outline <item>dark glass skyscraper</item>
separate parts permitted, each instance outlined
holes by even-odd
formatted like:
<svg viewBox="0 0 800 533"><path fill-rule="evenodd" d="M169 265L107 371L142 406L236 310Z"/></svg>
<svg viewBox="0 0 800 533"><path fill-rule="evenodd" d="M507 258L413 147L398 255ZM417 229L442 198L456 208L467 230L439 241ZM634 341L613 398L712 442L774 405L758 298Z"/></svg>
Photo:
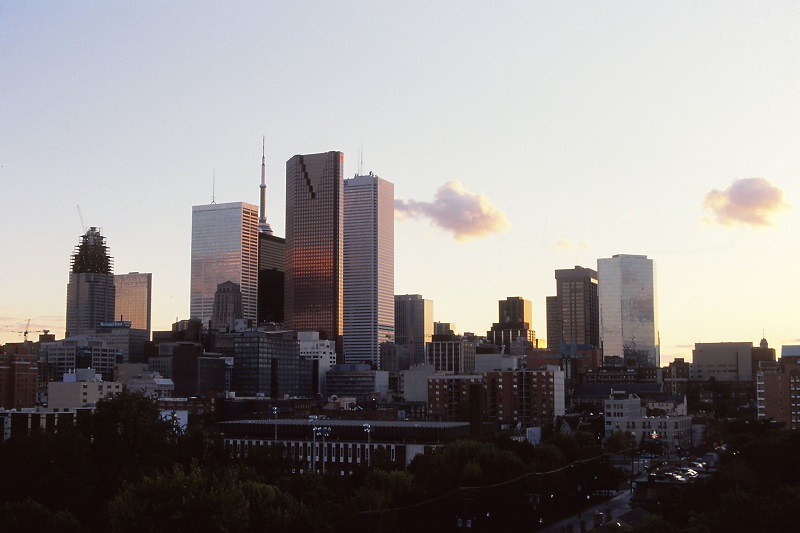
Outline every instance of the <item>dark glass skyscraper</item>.
<svg viewBox="0 0 800 533"><path fill-rule="evenodd" d="M395 295L395 344L406 350L411 364L421 364L425 362L426 343L431 342L434 331L433 310L433 301L424 299L421 295L416 294L412 295Z"/></svg>
<svg viewBox="0 0 800 533"><path fill-rule="evenodd" d="M557 349L561 343L568 344L582 344L600 347L599 334L598 274L595 270L578 266L572 269L560 269L555 271L557 289L555 297L548 297L547 303L548 337L548 347Z"/></svg>
<svg viewBox="0 0 800 533"><path fill-rule="evenodd" d="M507 353L510 352L511 343L521 337L535 345L536 340L535 333L532 328L532 302L519 297L509 297L504 300L500 300L498 304L498 323L494 323L487 333L487 338L492 344L505 347Z"/></svg>
<svg viewBox="0 0 800 533"><path fill-rule="evenodd" d="M287 162L286 177L285 318L286 326L297 331L318 331L323 339L336 340L337 352L341 358L343 323L343 152L333 151L326 153L294 156Z"/></svg>
<svg viewBox="0 0 800 533"><path fill-rule="evenodd" d="M95 227L90 227L82 237L72 256L67 293L66 328L65 337L91 332L103 322L113 321L115 310L115 288L113 272L113 261L108 252L105 239Z"/></svg>
<svg viewBox="0 0 800 533"><path fill-rule="evenodd" d="M265 232L260 232L258 236L258 323L269 322L283 323L284 319L285 263L285 239Z"/></svg>

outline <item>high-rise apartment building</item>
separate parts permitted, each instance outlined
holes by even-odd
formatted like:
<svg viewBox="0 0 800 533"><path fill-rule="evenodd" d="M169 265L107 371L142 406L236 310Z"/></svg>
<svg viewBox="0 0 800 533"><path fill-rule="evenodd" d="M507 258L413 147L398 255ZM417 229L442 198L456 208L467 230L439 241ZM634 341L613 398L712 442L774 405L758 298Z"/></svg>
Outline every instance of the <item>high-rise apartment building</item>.
<svg viewBox="0 0 800 533"><path fill-rule="evenodd" d="M604 357L615 356L652 366L660 366L660 345L658 332L655 269L653 260L643 255L629 255L619 254L609 258L598 259L598 289L600 324L600 341Z"/></svg>
<svg viewBox="0 0 800 533"><path fill-rule="evenodd" d="M243 318L255 321L257 312L258 280L258 244L257 240L258 208L248 203L236 202L230 203L192 206L191 294L190 309L191 317L200 319L207 328L212 315L216 290L219 284L229 281L240 285L242 296Z"/></svg>
<svg viewBox="0 0 800 533"><path fill-rule="evenodd" d="M599 325L598 278L597 271L587 268L576 266L572 269L560 269L555 271L557 289L555 297L548 297L547 301L548 337L548 348L557 349L562 344L571 344L588 345L599 347L600 342Z"/></svg>
<svg viewBox="0 0 800 533"><path fill-rule="evenodd" d="M430 342L434 332L433 309L433 301L424 299L418 294L412 295L395 295L395 344L406 350L409 355L411 365L425 363L425 344Z"/></svg>
<svg viewBox="0 0 800 533"><path fill-rule="evenodd" d="M266 174L265 155L262 144L262 159L260 193L260 208L258 228L258 304L257 309L258 323L282 323L284 319L285 239L274 235L266 216Z"/></svg>
<svg viewBox="0 0 800 533"><path fill-rule="evenodd" d="M341 152L331 152L308 155L296 155L286 162L286 190L285 323L287 327L296 331L318 331L322 339L333 340L337 343L337 353L341 354L343 327L343 156Z"/></svg>
<svg viewBox="0 0 800 533"><path fill-rule="evenodd" d="M120 321L126 321L131 323L131 328L146 331L149 340L151 331L151 307L152 285L152 273L131 273L114 275L115 295L115 306L114 319Z"/></svg>
<svg viewBox="0 0 800 533"><path fill-rule="evenodd" d="M66 327L65 337L81 334L98 327L100 323L114 320L115 307L115 288L113 271L113 261L108 252L105 239L95 227L90 227L83 235L71 258L71 268L67 290Z"/></svg>
<svg viewBox="0 0 800 533"><path fill-rule="evenodd" d="M499 301L498 323L494 323L487 333L487 340L494 345L504 347L506 353L510 353L511 343L520 337L535 345L536 339L531 323L532 319L532 302L519 297L509 297Z"/></svg>
<svg viewBox="0 0 800 533"><path fill-rule="evenodd" d="M394 337L394 187L392 183L370 173L369 175L359 175L344 181L344 280L344 347L345 361L349 363L370 363L379 367L381 343L391 341Z"/></svg>

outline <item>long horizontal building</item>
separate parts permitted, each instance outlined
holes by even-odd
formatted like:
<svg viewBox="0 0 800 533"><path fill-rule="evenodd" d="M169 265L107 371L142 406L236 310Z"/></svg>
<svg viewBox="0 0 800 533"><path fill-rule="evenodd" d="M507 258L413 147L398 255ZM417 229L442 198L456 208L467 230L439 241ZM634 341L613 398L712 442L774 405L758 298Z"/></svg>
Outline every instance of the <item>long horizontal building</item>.
<svg viewBox="0 0 800 533"><path fill-rule="evenodd" d="M321 470L324 463L326 470L343 474L350 473L359 465L368 463L368 458L379 450L392 462L400 466L406 466L418 455L430 449L467 436L470 428L468 422L442 422L339 420L280 419L270 420L222 421L216 426L223 436L224 443L238 454L245 455L252 449L264 446L280 445L286 448L291 458L302 460L311 469ZM323 444L321 437L314 438L314 427L330 428Z"/></svg>

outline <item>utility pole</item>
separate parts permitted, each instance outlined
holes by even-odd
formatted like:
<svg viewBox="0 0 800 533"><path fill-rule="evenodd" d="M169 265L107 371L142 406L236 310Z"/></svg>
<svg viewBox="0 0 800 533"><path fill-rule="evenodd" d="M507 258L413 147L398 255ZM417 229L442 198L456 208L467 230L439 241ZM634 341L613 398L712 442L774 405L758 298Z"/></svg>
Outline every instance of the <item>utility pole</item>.
<svg viewBox="0 0 800 533"><path fill-rule="evenodd" d="M369 469L371 466L371 436L372 428L369 423L365 423L363 426L364 431L366 432L368 441L367 452L367 465Z"/></svg>

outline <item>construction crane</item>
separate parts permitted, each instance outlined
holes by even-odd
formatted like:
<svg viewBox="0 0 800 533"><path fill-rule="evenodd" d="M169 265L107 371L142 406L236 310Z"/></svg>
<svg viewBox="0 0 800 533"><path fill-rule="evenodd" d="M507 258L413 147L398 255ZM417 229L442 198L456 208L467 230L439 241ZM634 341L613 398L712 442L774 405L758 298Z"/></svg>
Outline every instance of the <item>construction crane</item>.
<svg viewBox="0 0 800 533"><path fill-rule="evenodd" d="M86 231L86 227L83 219L79 204L76 204L79 217L81 225L81 231L82 233Z"/></svg>

